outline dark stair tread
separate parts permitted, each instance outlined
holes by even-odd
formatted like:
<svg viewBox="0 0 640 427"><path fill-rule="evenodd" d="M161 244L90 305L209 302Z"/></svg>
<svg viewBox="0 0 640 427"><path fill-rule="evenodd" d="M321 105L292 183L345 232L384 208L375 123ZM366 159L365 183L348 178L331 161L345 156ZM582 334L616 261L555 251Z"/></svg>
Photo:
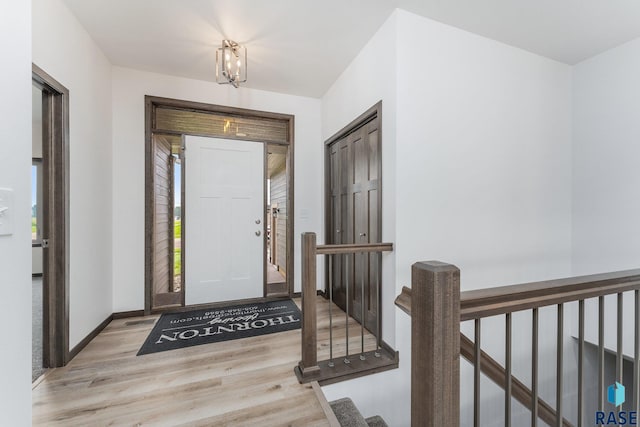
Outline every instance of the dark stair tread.
<svg viewBox="0 0 640 427"><path fill-rule="evenodd" d="M339 422L341 427L369 427L366 421L350 398L342 398L329 403Z"/></svg>
<svg viewBox="0 0 640 427"><path fill-rule="evenodd" d="M388 427L388 426L382 417L381 417L377 415L365 419L366 422L369 427Z"/></svg>

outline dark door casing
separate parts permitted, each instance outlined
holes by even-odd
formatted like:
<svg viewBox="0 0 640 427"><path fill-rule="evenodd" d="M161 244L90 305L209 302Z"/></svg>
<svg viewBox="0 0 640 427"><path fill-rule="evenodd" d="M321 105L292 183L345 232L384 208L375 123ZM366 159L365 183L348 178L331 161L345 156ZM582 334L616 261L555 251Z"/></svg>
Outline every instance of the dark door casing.
<svg viewBox="0 0 640 427"><path fill-rule="evenodd" d="M329 141L327 148L327 234L327 242L331 244L368 243L381 242L380 163L380 153L379 104L372 114L356 123L339 137ZM360 322L362 317L364 304L365 327L374 333L378 331L378 322L380 275L379 253L365 254L360 253L349 255L335 255L332 261L332 282L334 302L346 312L348 306L349 314ZM347 285L349 289L347 302Z"/></svg>
<svg viewBox="0 0 640 427"><path fill-rule="evenodd" d="M161 136L166 139L179 140L185 135L193 135L261 142L286 149L286 212L294 212L294 138L295 120L294 115L253 110L145 95L145 307L145 314L175 310L177 306L184 306L184 278L185 264L184 256L185 238L181 238L182 252L181 284L179 293L168 280L173 270L167 252L161 241L167 237L166 218L156 218L156 214L166 215L166 207L162 202L156 203L156 193L160 198L167 197L162 187L166 181L165 155L154 140ZM288 215L284 226L286 230L286 293L291 297L294 293L293 238L294 216ZM182 206L181 217L183 228L188 221L187 207ZM187 164L181 161L182 181L182 197L184 197L184 174ZM263 258L263 267L266 275L267 259ZM160 248L160 254L154 255L156 247ZM167 234L172 235L173 231L170 227ZM266 254L266 237L263 248ZM163 282L156 285L155 280Z"/></svg>
<svg viewBox="0 0 640 427"><path fill-rule="evenodd" d="M42 213L42 237L48 244L43 249L43 365L50 368L65 366L79 351L80 345L73 349L69 350L69 315L70 309L68 272L69 268L69 133L69 90L36 65L32 63L32 82L42 89L43 145L43 197L41 209Z"/></svg>

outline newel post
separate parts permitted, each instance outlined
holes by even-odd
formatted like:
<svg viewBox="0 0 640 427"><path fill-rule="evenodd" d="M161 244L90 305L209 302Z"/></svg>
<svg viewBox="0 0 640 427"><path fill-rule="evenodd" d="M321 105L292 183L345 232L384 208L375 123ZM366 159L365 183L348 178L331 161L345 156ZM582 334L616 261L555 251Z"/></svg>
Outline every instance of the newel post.
<svg viewBox="0 0 640 427"><path fill-rule="evenodd" d="M306 232L302 234L302 264L301 268L302 282L302 337L301 360L298 367L302 378L306 378L319 372L319 367L317 363L317 327L316 304L317 287L316 284L316 233Z"/></svg>
<svg viewBox="0 0 640 427"><path fill-rule="evenodd" d="M413 263L412 270L411 308L412 330L411 408L411 427L459 427L460 387L460 270L452 265L435 261Z"/></svg>

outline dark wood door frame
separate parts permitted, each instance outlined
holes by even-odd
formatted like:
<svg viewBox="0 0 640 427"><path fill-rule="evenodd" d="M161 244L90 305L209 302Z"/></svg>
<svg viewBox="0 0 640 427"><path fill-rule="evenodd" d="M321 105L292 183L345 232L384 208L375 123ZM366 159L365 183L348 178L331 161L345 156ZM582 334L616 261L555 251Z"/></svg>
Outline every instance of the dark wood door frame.
<svg viewBox="0 0 640 427"><path fill-rule="evenodd" d="M378 187L377 214L378 219L377 234L381 242L382 236L382 142L382 101L379 101L328 139L325 142L325 160L324 169L325 183L325 242L333 243L333 225L331 219L331 148L333 144L348 137L358 130L365 126L373 120L377 120L378 137L377 142L377 177L379 183ZM381 289L382 287L381 272L382 267L380 263L377 269L377 273L380 278L378 282L377 297L377 305L378 309L377 318L377 330L381 331L382 320L381 303ZM324 293L327 298L329 294L329 270L328 263L325 263L325 280Z"/></svg>
<svg viewBox="0 0 640 427"><path fill-rule="evenodd" d="M69 350L69 172L69 90L36 65L32 64L32 81L41 88L43 93L43 227L42 238L48 241L48 247L43 247L43 362L46 367L58 367L66 365L71 358Z"/></svg>
<svg viewBox="0 0 640 427"><path fill-rule="evenodd" d="M264 143L265 153L264 206L267 206L266 185L266 157L267 145L282 145L287 147L286 167L287 181L287 216L286 242L287 246L286 261L288 273L286 278L289 298L293 296L294 292L294 153L294 137L295 119L294 115L246 109L146 95L145 100L145 305L144 310L146 314L162 311L178 311L184 308L153 309L152 305L153 291L152 274L153 246L152 242L153 224L153 188L152 137L154 133L173 133L155 128L155 109L159 107L166 107L206 113L227 115L239 117L282 120L287 123L288 133L287 141L277 142L256 140L244 137L224 136L228 139L251 140ZM266 209L263 209L263 261L264 289L263 297L255 300L265 299L267 290L266 283L267 279L266 240ZM184 271L186 267L184 258L186 241L183 232L182 248L183 302L184 306ZM188 218L187 207L182 206L181 216L183 229L187 226ZM184 175L187 162L183 160L181 171L182 175L182 200L184 200ZM187 135L215 137L221 136L193 132ZM187 133L174 132L175 135L186 135Z"/></svg>

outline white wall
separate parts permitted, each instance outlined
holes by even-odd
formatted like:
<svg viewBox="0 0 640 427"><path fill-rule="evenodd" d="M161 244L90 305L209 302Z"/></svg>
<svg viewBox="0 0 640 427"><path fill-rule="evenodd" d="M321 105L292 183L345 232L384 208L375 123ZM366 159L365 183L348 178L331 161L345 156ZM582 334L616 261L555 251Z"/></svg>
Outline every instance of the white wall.
<svg viewBox="0 0 640 427"><path fill-rule="evenodd" d="M635 196L640 186L640 169L637 164L640 153L640 109L638 102L640 98L640 38L575 65L574 69L573 112L574 129L573 176L574 183L573 256L573 267L575 275L635 268L640 267L640 198Z"/></svg>
<svg viewBox="0 0 640 427"><path fill-rule="evenodd" d="M245 88L236 89L226 85L114 67L113 72L113 154L114 161L113 180L113 283L114 312L144 309L144 149L145 145L144 124L144 96L149 95L259 110L290 114L295 114L295 213L294 250L295 290L300 291L300 234L305 231L320 232L322 190L320 186L322 179L322 145L319 137L320 127L320 101L316 99L293 96Z"/></svg>
<svg viewBox="0 0 640 427"><path fill-rule="evenodd" d="M462 290L566 276L571 274L571 134L571 67L398 9L395 16L397 56L394 140L395 199L384 199L385 206L395 202L395 295L410 282L410 267L415 261L435 259L455 264L461 269ZM387 404L376 398L375 376L359 379L356 387L348 383L324 388L330 396L351 395L367 416L379 412L392 425L408 425L410 322L406 315L396 311L395 347L401 350L401 370L384 374L385 394L396 396ZM386 64L388 55L367 54L375 38L358 57L341 78L350 82L366 81ZM356 89L342 88L342 98L337 94L331 98L332 105L350 105L360 92ZM496 419L497 411L485 411L482 425L488 425ZM484 340L496 353L500 349L498 333L493 341ZM335 130L328 107L322 106L328 119L327 130ZM362 111L345 111L344 124ZM490 398L497 392L487 383L485 397ZM381 46L393 39L393 29L389 29ZM541 346L551 354L553 342ZM463 409L463 424L467 422L468 409ZM469 390L467 380L463 378L463 390ZM369 91L377 94L375 84Z"/></svg>
<svg viewBox="0 0 640 427"><path fill-rule="evenodd" d="M382 242L395 242L396 217L395 196L395 183L396 169L395 161L396 139L396 17L394 12L387 20L322 98L322 140L325 141L382 99L382 207ZM382 336L387 343L394 346L394 286L388 286L395 282L395 252L383 254L383 268L382 317L384 318ZM317 160L322 164L324 158L324 154ZM323 232L319 236L319 241L323 243Z"/></svg>
<svg viewBox="0 0 640 427"><path fill-rule="evenodd" d="M0 323L4 325L5 343L10 343L11 351L5 351L5 344L0 355L0 411L4 424L15 426L29 426L31 422L31 236L30 228L31 204L30 170L31 166L31 3L26 1L1 0L0 5L0 54L2 58L2 78L0 82L0 91L3 95L3 101L0 106L0 188L14 189L14 205L12 215L14 222L14 233L10 236L0 236L0 284L7 293L0 306Z"/></svg>
<svg viewBox="0 0 640 427"><path fill-rule="evenodd" d="M571 270L571 86L571 68L563 64L402 11L398 21L399 41L399 61L397 161L397 284L410 283L410 265L416 261L435 259L455 264L461 271L462 290L570 276ZM553 340L541 341L541 395L553 400L553 358L546 359L556 349ZM500 361L502 336L497 327L486 321L484 345ZM524 344L514 349L515 369L521 377L525 376L525 365L531 356ZM491 425L502 412L492 404L494 410L484 410L482 425ZM469 366L462 363L462 390L470 390ZM462 395L463 423L469 421L470 400ZM545 331L552 332L554 312L541 319ZM488 401L499 392L487 384L484 401ZM398 339L408 338L409 329L398 329Z"/></svg>
<svg viewBox="0 0 640 427"><path fill-rule="evenodd" d="M640 200L636 195L640 186L640 169L637 162L640 155L640 80L640 39L636 39L578 64L574 66L573 113L574 132L573 137L573 211L573 274L577 275L640 268ZM616 351L616 297L607 297L605 327L610 333L605 334L605 347ZM623 350L626 355L633 356L633 327L623 328ZM633 325L633 294L626 294L624 306L625 325ZM586 339L597 343L597 322L595 318L587 318ZM596 302L588 302L588 309L597 310Z"/></svg>
<svg viewBox="0 0 640 427"><path fill-rule="evenodd" d="M326 140L379 101L382 100L382 234L382 241L397 243L396 234L396 137L397 105L396 101L397 69L397 15L395 11L385 22L322 98L322 140ZM403 398L410 386L405 370L395 370L323 387L323 391L330 401L346 396L352 398L363 414L369 415L381 414L390 425L402 425L402 413L410 411L407 402ZM396 246L394 252L383 254L382 277L382 339L401 352L401 358L409 357L409 353L399 348L396 338L396 311L393 302L396 295ZM379 387L384 383L384 393ZM403 358L401 366L406 363Z"/></svg>
<svg viewBox="0 0 640 427"><path fill-rule="evenodd" d="M402 13L399 25L399 57L412 59L400 63L398 98L398 145L397 154L398 174L397 283L410 283L410 264L420 260L436 259L457 265L460 269L462 290L569 276L571 272L571 67L408 13ZM554 312L541 318L545 334L541 343L541 396L554 402L554 341L544 339L552 336ZM501 321L485 322L483 347L498 360L503 359ZM500 419L502 411L499 391L486 381L482 401L494 403L485 406L482 424L488 426ZM514 352L514 370L519 378L527 380L530 355L525 334L520 333ZM462 393L462 423L470 422L471 395ZM471 366L462 362L462 391L471 390ZM531 331L526 315L519 330ZM399 336L408 336L409 330L398 330Z"/></svg>
<svg viewBox="0 0 640 427"><path fill-rule="evenodd" d="M72 348L112 313L111 174L111 65L92 39L64 4L59 0L33 0L33 62L67 88L70 93L70 270L70 348Z"/></svg>
<svg viewBox="0 0 640 427"><path fill-rule="evenodd" d="M461 269L463 289L471 289L562 276L570 274L571 246L571 70L569 66L402 11L399 38L400 75L398 91L398 137L397 160L398 237L397 266L399 283L408 283L411 263L419 260L437 259L455 264Z"/></svg>
<svg viewBox="0 0 640 427"><path fill-rule="evenodd" d="M322 139L326 140L382 99L382 241L396 243L396 185L397 167L396 163L397 79L397 12L394 12L354 59L322 98ZM390 425L405 425L397 422L403 419L403 414L409 412L408 402L403 399L408 391L407 370L401 369L322 387L329 401L349 396L366 416L381 414ZM401 351L401 358L407 358L411 350L398 347L403 345L396 340L396 311L393 302L396 295L396 244L394 252L383 254L382 273L382 339L394 348ZM406 362L401 361L401 368L407 366ZM380 384L384 384L384 393L380 388Z"/></svg>

